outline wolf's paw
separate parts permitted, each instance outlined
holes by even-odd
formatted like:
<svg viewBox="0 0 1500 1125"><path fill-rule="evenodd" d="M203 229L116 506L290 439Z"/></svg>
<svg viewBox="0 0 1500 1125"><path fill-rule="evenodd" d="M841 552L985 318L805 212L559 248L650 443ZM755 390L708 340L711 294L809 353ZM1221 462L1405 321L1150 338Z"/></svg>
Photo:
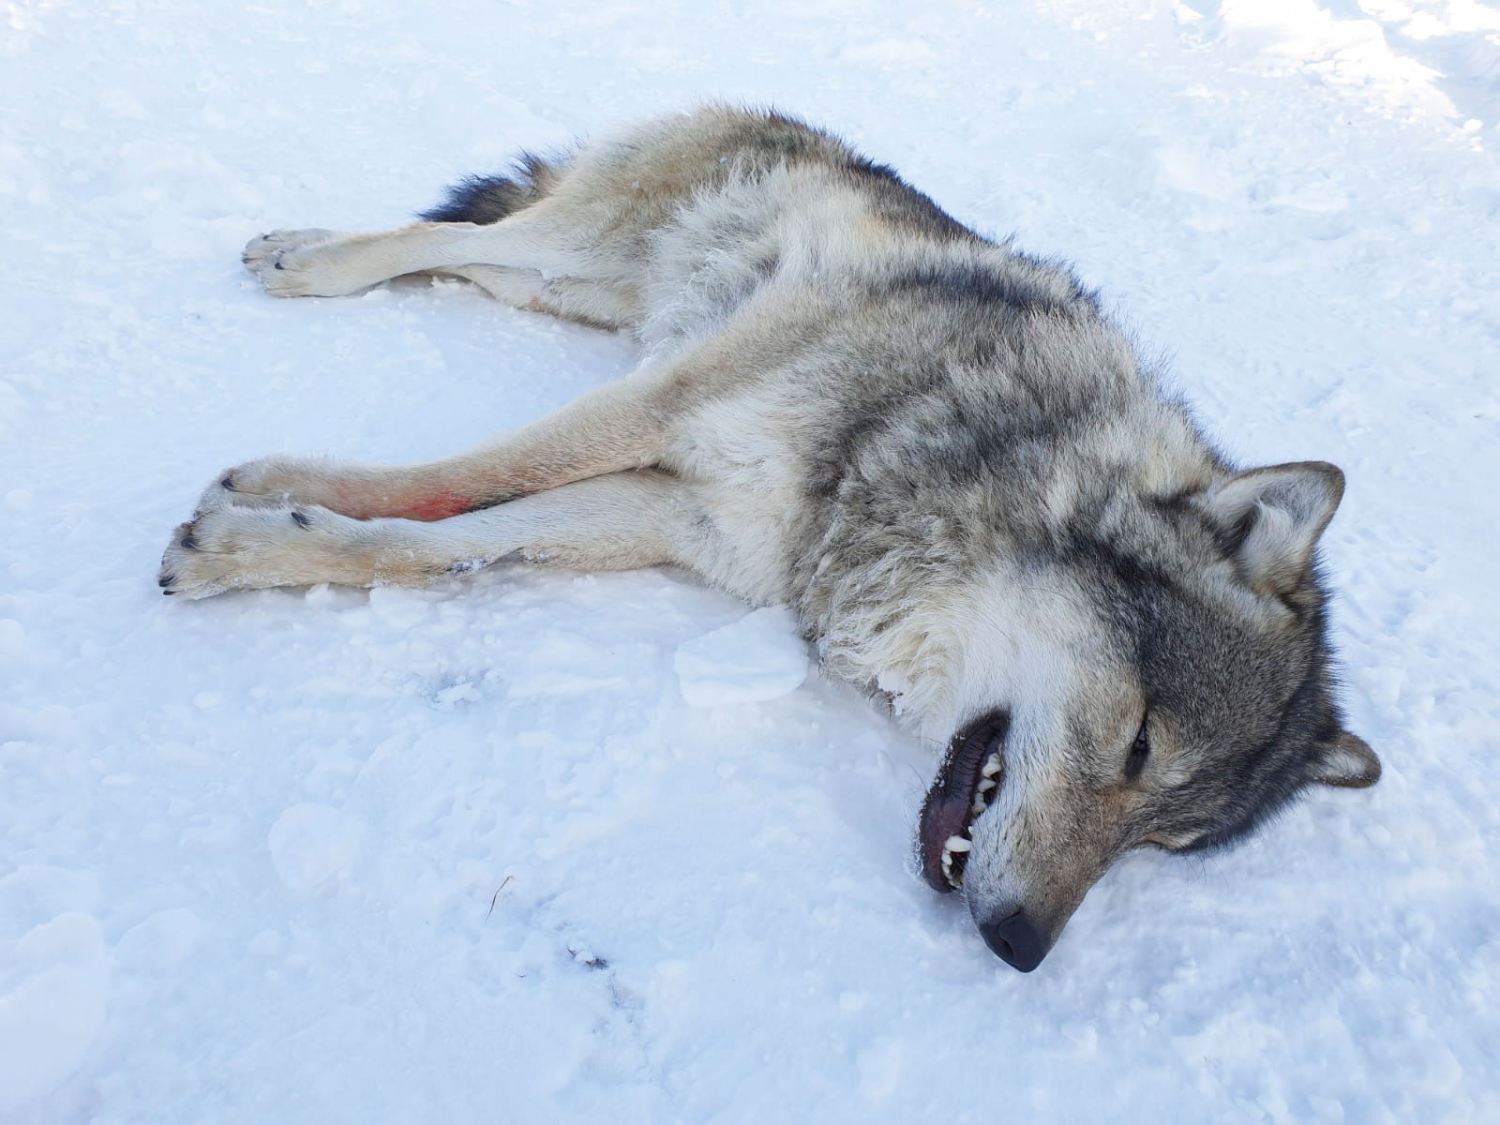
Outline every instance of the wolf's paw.
<svg viewBox="0 0 1500 1125"><path fill-rule="evenodd" d="M207 487L198 501L195 512L204 513L228 507L250 508L310 504L338 509L335 483L344 467L329 459L269 456L222 471Z"/></svg>
<svg viewBox="0 0 1500 1125"><path fill-rule="evenodd" d="M357 522L319 507L296 507L285 504L266 507L230 507L200 513L174 531L158 573L158 584L166 595L183 594L190 598L202 598L233 589L310 584L323 581L351 581L346 562L359 535Z"/></svg>
<svg viewBox="0 0 1500 1125"><path fill-rule="evenodd" d="M321 229L277 230L250 240L242 255L242 263L257 276L268 293L277 296L342 296L364 288L366 283L351 279L341 267L337 244L345 237L339 232Z"/></svg>

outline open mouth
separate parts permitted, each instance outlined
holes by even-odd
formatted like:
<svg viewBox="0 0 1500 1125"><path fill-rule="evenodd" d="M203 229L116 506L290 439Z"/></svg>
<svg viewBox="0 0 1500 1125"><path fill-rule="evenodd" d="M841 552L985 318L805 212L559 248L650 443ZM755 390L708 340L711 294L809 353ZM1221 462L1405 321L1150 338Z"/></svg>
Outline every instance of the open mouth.
<svg viewBox="0 0 1500 1125"><path fill-rule="evenodd" d="M918 839L924 879L936 890L944 893L960 888L971 844L971 826L987 807L1000 783L1002 771L1001 750L1009 722L1009 713L996 710L969 723L954 736L938 775L928 792L921 811Z"/></svg>

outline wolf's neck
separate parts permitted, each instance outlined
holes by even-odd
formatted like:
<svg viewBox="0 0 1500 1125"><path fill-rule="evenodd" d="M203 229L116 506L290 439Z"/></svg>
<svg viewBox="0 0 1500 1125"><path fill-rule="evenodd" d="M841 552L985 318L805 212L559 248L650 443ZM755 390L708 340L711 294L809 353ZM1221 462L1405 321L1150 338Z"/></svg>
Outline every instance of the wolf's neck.
<svg viewBox="0 0 1500 1125"><path fill-rule="evenodd" d="M866 536L878 534L871 528L852 541L831 546L795 604L817 645L826 671L855 685L888 696L897 719L915 732L935 738L945 737L957 702L955 692L963 660L964 622L973 593L951 575L943 579L923 544L915 539L886 545L884 552L876 552Z"/></svg>

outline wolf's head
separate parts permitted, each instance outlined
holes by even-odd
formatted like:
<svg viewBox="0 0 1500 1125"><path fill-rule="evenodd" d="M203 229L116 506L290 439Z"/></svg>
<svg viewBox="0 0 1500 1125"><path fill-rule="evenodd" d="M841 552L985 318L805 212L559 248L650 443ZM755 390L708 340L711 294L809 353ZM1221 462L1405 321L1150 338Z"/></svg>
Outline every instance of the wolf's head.
<svg viewBox="0 0 1500 1125"><path fill-rule="evenodd" d="M1148 499L1117 489L1008 563L967 613L960 673L951 687L948 752L922 809L919 848L925 879L940 891L960 887L986 943L1009 964L1028 972L1039 964L1086 893L1122 851L1148 845L1183 852L1219 847L1244 835L1309 783L1368 786L1379 778L1380 762L1364 742L1343 729L1330 672L1323 589L1314 558L1316 544L1342 496L1343 476L1335 466L1311 461L1224 475L1190 493Z"/></svg>

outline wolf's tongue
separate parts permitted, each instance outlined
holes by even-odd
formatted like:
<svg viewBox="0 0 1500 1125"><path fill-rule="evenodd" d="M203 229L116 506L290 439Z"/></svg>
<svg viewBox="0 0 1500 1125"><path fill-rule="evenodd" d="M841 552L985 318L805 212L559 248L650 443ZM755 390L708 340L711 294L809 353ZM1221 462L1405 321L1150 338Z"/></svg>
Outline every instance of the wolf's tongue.
<svg viewBox="0 0 1500 1125"><path fill-rule="evenodd" d="M995 711L970 722L954 736L936 779L927 794L921 811L918 836L923 878L936 890L945 894L954 888L945 875L943 864L944 845L950 837L964 835L970 820L984 762L1003 738L1008 727L1008 712Z"/></svg>

